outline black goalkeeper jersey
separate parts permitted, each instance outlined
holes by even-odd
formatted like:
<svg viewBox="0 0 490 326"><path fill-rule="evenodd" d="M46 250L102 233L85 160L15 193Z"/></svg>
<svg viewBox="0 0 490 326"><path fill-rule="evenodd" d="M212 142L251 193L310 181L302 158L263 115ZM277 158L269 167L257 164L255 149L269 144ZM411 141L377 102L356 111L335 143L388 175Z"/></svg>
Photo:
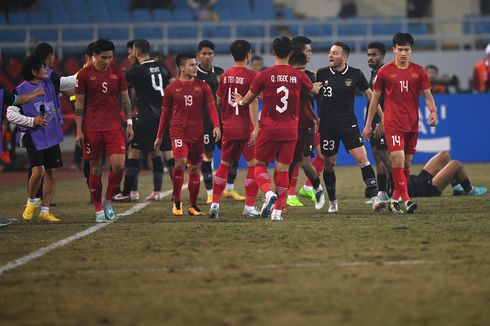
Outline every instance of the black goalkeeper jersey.
<svg viewBox="0 0 490 326"><path fill-rule="evenodd" d="M217 90L220 82L220 78L224 71L221 67L212 66L211 71L206 71L198 64L197 78L205 82L210 86L213 96L215 102L216 104ZM213 129L213 125L209 116L207 110L204 110L205 114L205 129ZM221 110L217 105L218 112L221 117Z"/></svg>
<svg viewBox="0 0 490 326"><path fill-rule="evenodd" d="M357 119L354 110L354 100L356 93L356 89L365 92L369 87L368 83L362 72L358 69L347 65L345 69L339 72L335 71L329 67L321 68L317 73L317 81L322 83L319 94L317 96L318 111L320 119L320 130L324 130L330 132L349 130L355 125L357 125Z"/></svg>
<svg viewBox="0 0 490 326"><path fill-rule="evenodd" d="M148 60L139 65L134 67L126 73L126 77L129 87L134 87L136 93L138 112L138 119L143 122L150 122L159 121L161 113L162 99L164 92L172 77L170 72L164 63L153 60Z"/></svg>

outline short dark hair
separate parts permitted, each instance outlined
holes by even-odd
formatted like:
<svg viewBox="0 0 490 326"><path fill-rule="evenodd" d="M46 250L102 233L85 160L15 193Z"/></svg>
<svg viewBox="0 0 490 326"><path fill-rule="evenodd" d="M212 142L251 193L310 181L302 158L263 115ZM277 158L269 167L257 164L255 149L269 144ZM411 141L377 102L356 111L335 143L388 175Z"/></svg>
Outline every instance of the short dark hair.
<svg viewBox="0 0 490 326"><path fill-rule="evenodd" d="M413 47L414 41L414 39L412 35L408 33L404 33L400 32L393 36L393 47L396 47L396 45L403 46L407 44L408 44L412 47Z"/></svg>
<svg viewBox="0 0 490 326"><path fill-rule="evenodd" d="M185 61L189 60L190 59L195 59L196 57L197 56L193 53L179 53L178 55L177 53L175 60L175 64L179 67L185 63Z"/></svg>
<svg viewBox="0 0 490 326"><path fill-rule="evenodd" d="M248 41L244 40L235 40L230 46L230 51L235 61L244 61L251 49L251 45Z"/></svg>
<svg viewBox="0 0 490 326"><path fill-rule="evenodd" d="M134 45L135 41L136 40L130 40L126 43L126 47L129 49L132 49Z"/></svg>
<svg viewBox="0 0 490 326"><path fill-rule="evenodd" d="M439 72L439 71L438 67L432 64L430 64L426 66L425 69L425 70L429 69L433 69L437 72Z"/></svg>
<svg viewBox="0 0 490 326"><path fill-rule="evenodd" d="M385 55L386 53L386 48L385 44L377 41L369 43L367 48L370 49L376 49L381 53L379 54Z"/></svg>
<svg viewBox="0 0 490 326"><path fill-rule="evenodd" d="M293 50L289 58L289 65L293 66L296 65L302 65L306 66L307 62L307 60L306 56L303 52L303 51L299 49L294 49L296 50Z"/></svg>
<svg viewBox="0 0 490 326"><path fill-rule="evenodd" d="M94 52L94 45L95 43L93 42L89 44L88 44L85 50L85 55L90 57L93 56Z"/></svg>
<svg viewBox="0 0 490 326"><path fill-rule="evenodd" d="M350 47L346 44L342 42L341 42L338 41L333 44L334 46L338 46L342 48L342 50L343 54L344 54L348 57L350 53Z"/></svg>
<svg viewBox="0 0 490 326"><path fill-rule="evenodd" d="M312 40L305 36L295 36L291 41L291 45L294 50L296 48L301 50L302 51L304 50L305 46L312 43Z"/></svg>
<svg viewBox="0 0 490 326"><path fill-rule="evenodd" d="M282 36L274 39L272 44L272 48L274 52L277 57L282 59L287 58L289 54L291 51L291 41L288 37L284 36Z"/></svg>
<svg viewBox="0 0 490 326"><path fill-rule="evenodd" d="M37 45L34 51L34 55L41 59L43 63L47 58L48 56L54 53L54 51L53 47L49 44L45 42L44 42Z"/></svg>
<svg viewBox="0 0 490 326"><path fill-rule="evenodd" d="M31 55L24 59L23 63L22 68L23 79L27 81L33 80L36 77L32 74L32 70L38 70L43 67L44 63L41 59L41 58L35 55Z"/></svg>
<svg viewBox="0 0 490 326"><path fill-rule="evenodd" d="M213 42L209 40L203 40L199 42L198 47L198 52L199 52L204 48L209 48L214 51L215 51L215 46Z"/></svg>
<svg viewBox="0 0 490 326"><path fill-rule="evenodd" d="M149 54L150 52L150 43L145 39L138 39L140 40L135 40L134 44L134 48L137 48L140 53L143 54Z"/></svg>
<svg viewBox="0 0 490 326"><path fill-rule="evenodd" d="M115 48L114 43L106 39L98 39L94 44L93 50L96 55L100 54L101 52L110 51L115 51Z"/></svg>

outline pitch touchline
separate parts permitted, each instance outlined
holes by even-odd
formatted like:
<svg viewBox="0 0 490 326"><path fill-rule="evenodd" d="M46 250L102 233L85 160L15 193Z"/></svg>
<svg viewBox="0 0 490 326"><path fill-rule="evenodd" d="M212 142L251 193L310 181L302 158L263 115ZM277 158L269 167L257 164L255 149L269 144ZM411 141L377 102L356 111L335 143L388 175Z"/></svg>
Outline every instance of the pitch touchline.
<svg viewBox="0 0 490 326"><path fill-rule="evenodd" d="M11 261L4 265L0 267L0 276L4 273L11 270L23 265L52 251L91 234L113 223L115 221L107 221L109 222L97 224L89 228L59 241L51 244L45 247L39 249L31 253ZM151 203L150 200L149 202L141 203L135 205L129 209L118 215L118 219L126 217L131 215L141 210ZM172 193L172 190L169 190L162 193L161 197L163 198L167 196ZM186 189L188 185L183 185L182 189Z"/></svg>

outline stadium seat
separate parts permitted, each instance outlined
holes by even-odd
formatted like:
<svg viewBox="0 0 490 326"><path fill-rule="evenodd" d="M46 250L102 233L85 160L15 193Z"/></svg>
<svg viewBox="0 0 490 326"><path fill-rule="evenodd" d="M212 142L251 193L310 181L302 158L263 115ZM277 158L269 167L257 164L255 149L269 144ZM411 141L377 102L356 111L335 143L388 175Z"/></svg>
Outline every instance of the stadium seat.
<svg viewBox="0 0 490 326"><path fill-rule="evenodd" d="M172 12L168 10L158 9L153 11L153 21L158 22L165 23L173 21Z"/></svg>
<svg viewBox="0 0 490 326"><path fill-rule="evenodd" d="M216 38L227 38L231 37L231 32L229 28L227 28L220 26L212 26L205 25L207 26L203 26L203 37L211 39Z"/></svg>
<svg viewBox="0 0 490 326"><path fill-rule="evenodd" d="M58 33L57 29L34 29L32 30L31 31L31 38L35 39L37 43L42 41L45 42L56 42L58 38Z"/></svg>
<svg viewBox="0 0 490 326"><path fill-rule="evenodd" d="M182 22L193 21L194 19L194 14L192 11L188 10L175 10L173 13L173 20L175 21Z"/></svg>
<svg viewBox="0 0 490 326"><path fill-rule="evenodd" d="M28 17L26 13L24 12L10 12L8 16L8 24L13 25L21 25L28 24Z"/></svg>
<svg viewBox="0 0 490 326"><path fill-rule="evenodd" d="M9 30L8 33L1 33L0 40L3 42L24 42L26 38L26 31L22 30L18 29L20 30Z"/></svg>
<svg viewBox="0 0 490 326"><path fill-rule="evenodd" d="M50 23L49 20L47 13L43 12L32 12L28 14L28 20L29 24L39 25L44 24L48 24Z"/></svg>
<svg viewBox="0 0 490 326"><path fill-rule="evenodd" d="M368 25L364 22L356 20L349 19L338 25L338 31L337 31L339 36L363 36L367 34Z"/></svg>
<svg viewBox="0 0 490 326"><path fill-rule="evenodd" d="M378 21L373 23L372 28L372 34L375 35L393 35L397 33L398 32L402 31L402 25L400 22L390 21Z"/></svg>
<svg viewBox="0 0 490 326"><path fill-rule="evenodd" d="M128 28L100 28L98 32L98 36L102 38L107 38L113 40L128 40L129 38L129 32Z"/></svg>
<svg viewBox="0 0 490 326"><path fill-rule="evenodd" d="M407 28L407 32L413 35L415 40L415 42L414 46L421 47L435 47L435 45L434 41L426 38L424 40L423 36L426 35L430 35L432 34L429 30L426 24L419 23L415 23L413 24L408 24ZM421 36L419 37L416 36Z"/></svg>
<svg viewBox="0 0 490 326"><path fill-rule="evenodd" d="M171 39L193 39L197 38L197 29L194 27L170 27L168 30L168 38Z"/></svg>
<svg viewBox="0 0 490 326"><path fill-rule="evenodd" d="M152 13L148 10L143 9L139 9L131 12L132 21L136 23L147 23L152 21L153 20L151 14Z"/></svg>
<svg viewBox="0 0 490 326"><path fill-rule="evenodd" d="M110 12L111 16L110 17L111 21L117 23L127 23L131 22L131 17L128 10L124 8L119 8L119 9L111 11Z"/></svg>
<svg viewBox="0 0 490 326"><path fill-rule="evenodd" d="M314 21L308 20L308 23L305 23L304 28L304 35L315 37L316 36L331 36L332 34L332 26L329 24L325 23L321 23L317 21Z"/></svg>
<svg viewBox="0 0 490 326"><path fill-rule="evenodd" d="M65 28L63 31L63 40L66 41L91 41L93 38L93 30L88 28L83 29L77 28Z"/></svg>
<svg viewBox="0 0 490 326"><path fill-rule="evenodd" d="M137 39L141 38L146 39L162 39L163 37L163 33L162 28L135 28L134 31L134 38Z"/></svg>

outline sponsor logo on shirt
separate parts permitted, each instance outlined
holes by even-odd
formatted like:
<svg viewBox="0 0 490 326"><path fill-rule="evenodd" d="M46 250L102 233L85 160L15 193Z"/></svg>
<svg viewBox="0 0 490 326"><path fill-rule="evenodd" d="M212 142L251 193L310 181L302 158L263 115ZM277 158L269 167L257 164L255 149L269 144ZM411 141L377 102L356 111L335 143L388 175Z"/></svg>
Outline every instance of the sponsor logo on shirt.
<svg viewBox="0 0 490 326"><path fill-rule="evenodd" d="M117 80L118 78L117 74L112 74L111 73L110 78L113 79Z"/></svg>
<svg viewBox="0 0 490 326"><path fill-rule="evenodd" d="M419 77L418 73L412 73L409 75L413 78L418 78Z"/></svg>
<svg viewBox="0 0 490 326"><path fill-rule="evenodd" d="M345 84L347 87L351 87L352 85L352 79L347 79L345 80Z"/></svg>

